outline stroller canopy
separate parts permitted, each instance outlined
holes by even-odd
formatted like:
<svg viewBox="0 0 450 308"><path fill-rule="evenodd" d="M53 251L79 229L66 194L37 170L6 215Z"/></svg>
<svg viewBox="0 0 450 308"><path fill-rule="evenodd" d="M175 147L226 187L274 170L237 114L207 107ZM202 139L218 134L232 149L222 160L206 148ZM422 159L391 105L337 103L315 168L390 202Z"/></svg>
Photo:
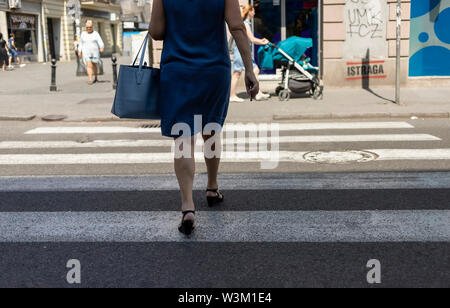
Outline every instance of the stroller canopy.
<svg viewBox="0 0 450 308"><path fill-rule="evenodd" d="M299 62L300 60L307 50L313 46L313 40L310 38L303 38L294 36L286 40L279 43L278 47L291 57L293 58L295 62ZM258 55L258 59L262 69L268 70L272 70L274 67L274 61L288 61L288 59L280 53L280 51L271 44L259 48Z"/></svg>

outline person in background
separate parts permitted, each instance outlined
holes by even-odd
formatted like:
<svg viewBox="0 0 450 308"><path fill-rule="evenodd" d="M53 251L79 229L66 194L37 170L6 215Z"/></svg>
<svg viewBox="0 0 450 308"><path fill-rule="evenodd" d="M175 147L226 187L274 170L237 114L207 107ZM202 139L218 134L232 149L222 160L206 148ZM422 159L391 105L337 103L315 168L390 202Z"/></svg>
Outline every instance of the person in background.
<svg viewBox="0 0 450 308"><path fill-rule="evenodd" d="M6 67L8 62L7 42L3 39L3 35L4 34L0 33L0 65L2 68L2 72L6 71Z"/></svg>
<svg viewBox="0 0 450 308"><path fill-rule="evenodd" d="M231 89L230 102L243 102L244 100L238 97L236 93L237 88L239 80L243 71L245 70L243 61L241 55L237 46L236 46L234 50L232 70L233 70ZM256 38L252 32L251 25L251 19L253 19L255 15L255 8L251 5L246 5L242 11L242 17L244 21L245 26L247 35L250 42L257 45L266 45L270 43L266 38L262 39ZM256 100L267 100L270 96L269 94L265 94L260 91L256 96ZM253 70L256 77L258 77L260 71L256 63L253 60Z"/></svg>
<svg viewBox="0 0 450 308"><path fill-rule="evenodd" d="M94 31L93 22L89 20L86 24L86 32L83 32L81 36L78 48L79 52L79 57L82 57L85 64L89 79L88 85L91 85L98 82L98 65L100 61L100 53L104 51L104 44L102 39L97 31ZM93 74L96 77L93 80Z"/></svg>
<svg viewBox="0 0 450 308"><path fill-rule="evenodd" d="M9 68L13 68L12 64L15 58L20 68L27 66L25 65L27 64L22 64L19 56L15 42L15 34L13 33L11 33L8 41L9 45L10 55L9 64Z"/></svg>
<svg viewBox="0 0 450 308"><path fill-rule="evenodd" d="M29 43L26 43L24 47L26 52L31 53L33 52L33 49L32 42L27 42Z"/></svg>

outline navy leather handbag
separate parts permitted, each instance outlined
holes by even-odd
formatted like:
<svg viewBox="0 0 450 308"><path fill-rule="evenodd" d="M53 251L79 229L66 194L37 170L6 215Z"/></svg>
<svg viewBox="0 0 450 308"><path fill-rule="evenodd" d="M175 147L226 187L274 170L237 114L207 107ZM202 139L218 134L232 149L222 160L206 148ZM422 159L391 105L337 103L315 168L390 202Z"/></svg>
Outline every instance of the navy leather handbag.
<svg viewBox="0 0 450 308"><path fill-rule="evenodd" d="M143 63L149 37L148 33L132 65L130 66L121 65L118 80L117 88L113 106L111 112L120 118L137 119L160 119L159 103L160 87L160 69L149 67ZM140 53L141 55L139 66L135 65Z"/></svg>

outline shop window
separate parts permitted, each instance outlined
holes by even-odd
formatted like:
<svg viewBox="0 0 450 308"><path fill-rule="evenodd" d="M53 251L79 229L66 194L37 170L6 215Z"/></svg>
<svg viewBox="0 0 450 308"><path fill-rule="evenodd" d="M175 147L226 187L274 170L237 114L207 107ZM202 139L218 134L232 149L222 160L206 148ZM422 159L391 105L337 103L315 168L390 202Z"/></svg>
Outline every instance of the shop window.
<svg viewBox="0 0 450 308"><path fill-rule="evenodd" d="M36 16L32 15L16 14L9 14L7 15L9 34L14 32L15 38L15 45L19 54L25 56L33 55L37 54L37 41L36 26L37 20Z"/></svg>
<svg viewBox="0 0 450 308"><path fill-rule="evenodd" d="M411 0L411 22L410 45L410 52L409 75L413 77L416 76L450 76L450 48L450 0L431 0L427 1L419 0Z"/></svg>
<svg viewBox="0 0 450 308"><path fill-rule="evenodd" d="M313 39L314 48L307 50L307 56L311 58L312 65L318 65L317 53L318 41L318 0L281 0L278 3L273 0L254 0L255 12L254 24L255 36L259 38L266 38L277 45L282 39L282 16L284 13L286 20L286 38L294 36L309 38ZM280 5L282 1L285 1L286 10L282 13L282 6ZM260 46L255 46L255 50L254 54L256 55ZM265 71L262 73L274 73L274 71Z"/></svg>

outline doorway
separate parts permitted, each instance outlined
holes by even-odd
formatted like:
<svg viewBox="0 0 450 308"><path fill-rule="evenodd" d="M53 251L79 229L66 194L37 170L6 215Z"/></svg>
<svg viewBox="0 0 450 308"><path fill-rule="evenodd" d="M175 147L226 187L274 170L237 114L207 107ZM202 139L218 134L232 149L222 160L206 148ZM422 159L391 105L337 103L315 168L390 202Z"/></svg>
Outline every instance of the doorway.
<svg viewBox="0 0 450 308"><path fill-rule="evenodd" d="M117 34L116 30L116 26L115 24L111 24L110 27L111 27L112 39L113 46L112 47L112 54L116 54L117 52L117 38L116 34Z"/></svg>

